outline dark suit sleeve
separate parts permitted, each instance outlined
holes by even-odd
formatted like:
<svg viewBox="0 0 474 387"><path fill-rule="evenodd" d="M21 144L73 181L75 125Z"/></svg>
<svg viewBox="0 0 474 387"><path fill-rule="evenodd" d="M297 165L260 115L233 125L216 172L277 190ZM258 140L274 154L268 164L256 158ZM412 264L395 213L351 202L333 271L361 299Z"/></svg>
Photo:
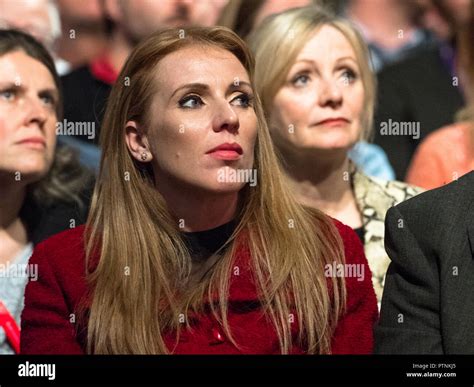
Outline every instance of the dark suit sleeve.
<svg viewBox="0 0 474 387"><path fill-rule="evenodd" d="M375 353L384 354L442 354L443 350L440 329L439 311L440 297L439 271L436 258L431 249L421 247L417 233L423 233L427 231L419 226L424 223L417 220L416 232L410 229L410 225L397 207L392 207L387 214L385 224L385 246L388 254L392 261L388 270L386 278L379 322L375 330Z"/></svg>

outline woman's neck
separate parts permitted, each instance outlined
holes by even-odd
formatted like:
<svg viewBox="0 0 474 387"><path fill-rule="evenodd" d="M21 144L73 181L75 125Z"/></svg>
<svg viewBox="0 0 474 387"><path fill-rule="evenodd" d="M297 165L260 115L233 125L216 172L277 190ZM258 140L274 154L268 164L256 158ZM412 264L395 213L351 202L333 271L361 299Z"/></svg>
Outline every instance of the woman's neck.
<svg viewBox="0 0 474 387"><path fill-rule="evenodd" d="M12 184L3 180L11 179L11 177L0 179L0 185L2 188L0 191L0 263L5 263L9 261L26 245L28 241L26 229L19 216L21 208L25 199L26 189L24 185L20 184Z"/></svg>
<svg viewBox="0 0 474 387"><path fill-rule="evenodd" d="M134 46L126 36L126 34L122 28L114 33L110 40L110 43L107 52L107 58L114 69L116 70L117 74L120 72L124 65L128 56L132 51Z"/></svg>
<svg viewBox="0 0 474 387"><path fill-rule="evenodd" d="M11 176L4 177L0 176L0 186L2 187L0 191L0 230L6 230L18 217L26 195L26 187L19 182L11 184Z"/></svg>
<svg viewBox="0 0 474 387"><path fill-rule="evenodd" d="M285 157L286 170L297 199L302 204L318 209L331 216L355 228L362 226L362 219L357 206L350 179L351 169L351 165L346 152L342 152L338 155L322 154L304 154L300 152L294 152L293 156Z"/></svg>
<svg viewBox="0 0 474 387"><path fill-rule="evenodd" d="M169 185L161 185L160 192L164 198L170 211L178 222L178 226L181 231L190 232L204 231L218 227L231 221L235 217L238 206L238 192L214 194L196 189L184 189L181 187L178 189L174 189Z"/></svg>

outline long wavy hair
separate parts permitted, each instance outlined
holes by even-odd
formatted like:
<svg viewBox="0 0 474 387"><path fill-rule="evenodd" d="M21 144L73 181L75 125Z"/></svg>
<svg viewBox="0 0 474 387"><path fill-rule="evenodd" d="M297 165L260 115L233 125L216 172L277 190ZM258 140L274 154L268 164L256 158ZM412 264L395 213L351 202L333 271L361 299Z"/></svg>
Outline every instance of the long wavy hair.
<svg viewBox="0 0 474 387"><path fill-rule="evenodd" d="M160 60L171 53L192 45L220 48L233 54L245 67L253 84L254 61L246 45L235 33L224 27L201 28L194 27L185 30L173 29L156 32L136 47L129 57L111 93L101 131L102 159L85 233L86 255L86 271L90 292L87 297L87 352L99 354L158 354L174 352L165 345L164 334L175 334L178 341L180 329L191 329L191 324L180 324L178 316L204 312L206 300L217 298L217 303L210 302L211 312L220 323L229 340L238 348L227 319L230 276L237 250L244 248L250 253L252 270L263 311L275 327L282 353L290 353L293 344L289 318L290 313L296 312L299 326L298 342L306 348L308 353L329 353L332 334L345 306L345 284L343 278L325 278L324 265L344 262L342 241L332 220L319 211L302 207L291 195L275 153L258 96L254 105L258 121L254 166L260 179L256 187L244 186L239 193L241 205L236 216L237 227L226 243L227 248L209 273L194 287L187 286L192 262L175 219L154 184L152 171L137 163L128 150L125 141L126 121L133 120L146 123L153 94L157 92L153 78Z"/></svg>

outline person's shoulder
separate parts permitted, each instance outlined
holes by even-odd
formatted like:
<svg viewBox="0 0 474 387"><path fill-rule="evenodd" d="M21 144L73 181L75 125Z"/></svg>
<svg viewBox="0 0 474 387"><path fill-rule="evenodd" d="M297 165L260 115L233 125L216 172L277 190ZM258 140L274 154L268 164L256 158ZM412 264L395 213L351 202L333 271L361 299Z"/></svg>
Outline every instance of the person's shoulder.
<svg viewBox="0 0 474 387"><path fill-rule="evenodd" d="M434 45L420 49L403 59L394 63L384 66L378 74L378 78L382 80L387 80L391 78L403 79L403 75L410 74L417 74L424 69L426 70L425 66L431 64L439 62L439 48L435 45Z"/></svg>
<svg viewBox="0 0 474 387"><path fill-rule="evenodd" d="M366 202L374 204L373 202L386 203L385 212L389 206L397 204L416 196L424 191L424 189L407 183L396 180L387 180L376 177L369 176L359 171L354 175L354 182L356 193L364 195L364 199Z"/></svg>
<svg viewBox="0 0 474 387"><path fill-rule="evenodd" d="M83 239L85 228L85 224L84 224L62 231L51 236L41 243L43 245L50 245L48 246L56 245L60 246L66 243L70 244L78 241L82 241Z"/></svg>
<svg viewBox="0 0 474 387"><path fill-rule="evenodd" d="M474 171L444 186L424 192L417 196L399 204L391 211L387 215L391 222L395 222L401 215L410 225L412 230L422 230L426 234L430 234L437 235L441 229L457 229L458 226L462 226L470 216L469 212L474 210Z"/></svg>
<svg viewBox="0 0 474 387"><path fill-rule="evenodd" d="M358 236L352 228L333 218L332 220L338 231L343 243L344 251L344 272L345 284L348 296L347 305L348 309L352 309L363 303L366 308L372 308L374 317L377 313L377 306L376 297L372 283L372 277L371 270L364 252L364 247ZM335 270L326 266L326 270Z"/></svg>
<svg viewBox="0 0 474 387"><path fill-rule="evenodd" d="M406 200L419 194L425 191L423 188L407 183L397 180L386 180L375 177L367 177L373 182L374 186L375 184L383 188L381 189L389 194L393 194L395 190L396 191L403 191L404 196L402 201Z"/></svg>
<svg viewBox="0 0 474 387"><path fill-rule="evenodd" d="M445 147L455 148L464 145L466 141L466 135L468 135L470 131L471 125L465 122L460 122L448 125L436 130L428 135L420 145L420 147L425 148L429 148L436 151L444 154L449 153Z"/></svg>
<svg viewBox="0 0 474 387"><path fill-rule="evenodd" d="M103 90L107 92L111 89L111 85L110 85L99 79L94 75L89 66L82 66L61 77L61 81L63 89L63 92L66 96L73 92L75 96L80 89L82 93L89 92L87 91L97 92L97 90Z"/></svg>
<svg viewBox="0 0 474 387"><path fill-rule="evenodd" d="M85 257L84 236L85 224L71 229L63 231L48 238L37 245L34 250L30 263L35 264L46 265L68 271L74 271L83 266Z"/></svg>
<svg viewBox="0 0 474 387"><path fill-rule="evenodd" d="M411 199L397 205L397 208L405 210L428 207L432 208L435 207L444 208L449 207L450 212L455 207L459 207L474 200L474 171L469 173L450 183L438 188L426 191Z"/></svg>
<svg viewBox="0 0 474 387"><path fill-rule="evenodd" d="M361 241L354 230L349 226L343 223L336 219L332 218L331 219L336 228L343 243L346 259L346 263L352 263L358 261L364 258L363 251L363 246Z"/></svg>
<svg viewBox="0 0 474 387"><path fill-rule="evenodd" d="M353 229L340 221L336 219L331 217L331 220L335 226L339 233L339 234L343 240L349 238L347 237L352 237L352 233L356 235Z"/></svg>
<svg viewBox="0 0 474 387"><path fill-rule="evenodd" d="M84 66L79 67L66 74L60 77L63 84L79 83L84 81L85 80L92 80L93 78L92 74L88 66L84 64Z"/></svg>

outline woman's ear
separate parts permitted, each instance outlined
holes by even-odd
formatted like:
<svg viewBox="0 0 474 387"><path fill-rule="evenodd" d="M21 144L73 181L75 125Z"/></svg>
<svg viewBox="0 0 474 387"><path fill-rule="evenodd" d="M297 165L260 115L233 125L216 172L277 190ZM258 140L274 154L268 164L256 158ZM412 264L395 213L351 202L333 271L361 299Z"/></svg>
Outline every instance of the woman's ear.
<svg viewBox="0 0 474 387"><path fill-rule="evenodd" d="M139 124L135 121L127 121L125 129L125 140L128 148L133 157L138 161L143 163L147 162L151 162L153 158L149 145L147 136L142 131Z"/></svg>

